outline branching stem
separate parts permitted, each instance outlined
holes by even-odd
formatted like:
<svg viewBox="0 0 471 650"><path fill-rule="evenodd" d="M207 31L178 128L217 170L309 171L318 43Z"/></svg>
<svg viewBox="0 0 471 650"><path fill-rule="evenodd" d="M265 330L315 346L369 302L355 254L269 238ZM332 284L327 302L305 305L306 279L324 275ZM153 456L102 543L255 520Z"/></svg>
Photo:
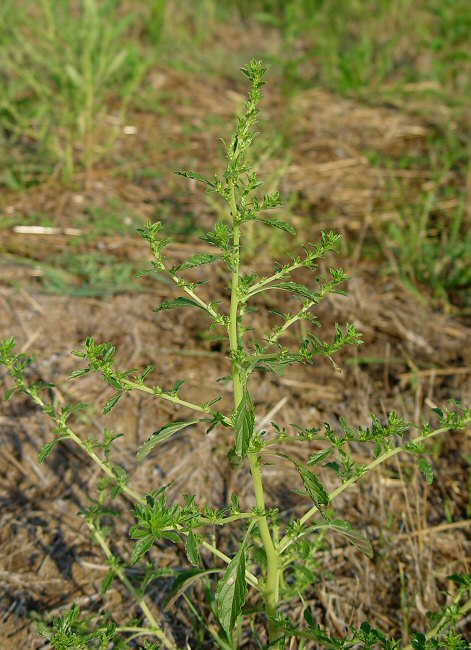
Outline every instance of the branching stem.
<svg viewBox="0 0 471 650"><path fill-rule="evenodd" d="M229 184L230 190L230 197L229 202L233 227L233 267L231 289L230 321L229 328L229 340L232 357L232 372L235 410L242 400L244 388L236 356L239 349L239 334L238 329L239 303L240 230L234 186L231 180ZM269 620L268 625L270 642L278 637L278 627L273 619L276 618L279 587L279 580L280 568L279 555L274 546L265 513L258 521L260 533L267 558L267 566L266 583L263 591L266 605L266 613ZM256 454L249 454L248 456L254 488L257 507L263 514L266 510L262 476L260 469L260 457Z"/></svg>
<svg viewBox="0 0 471 650"><path fill-rule="evenodd" d="M315 305L314 301L309 303L309 304L305 306L295 314L286 321L274 335L270 337L270 343L272 344L279 340L284 333L294 324L298 321L302 319L309 310L309 309Z"/></svg>

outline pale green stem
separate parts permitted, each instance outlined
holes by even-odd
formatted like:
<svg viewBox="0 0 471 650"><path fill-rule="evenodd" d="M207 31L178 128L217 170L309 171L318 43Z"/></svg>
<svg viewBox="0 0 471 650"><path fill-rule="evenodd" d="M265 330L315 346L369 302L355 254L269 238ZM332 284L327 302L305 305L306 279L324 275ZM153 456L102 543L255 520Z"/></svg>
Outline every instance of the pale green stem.
<svg viewBox="0 0 471 650"><path fill-rule="evenodd" d="M233 228L233 262L234 268L232 272L231 285L231 299L229 321L229 337L230 349L233 356L237 353L239 346L238 324L239 294L239 276L240 254L240 226L237 220L237 208L235 196L235 190L232 182L230 182L230 206ZM232 373L234 396L234 403L236 410L243 396L243 385L238 366L233 358L232 365Z"/></svg>
<svg viewBox="0 0 471 650"><path fill-rule="evenodd" d="M231 352L234 357L239 348L238 313L240 301L239 296L240 235L240 226L237 221L237 208L233 183L230 181L230 205L233 229L233 258L234 269L232 273L229 333L229 340ZM279 556L274 546L265 514L257 521L267 558L267 569L266 584L264 588L264 593L267 615L272 618L276 616L279 586ZM259 465L260 460L258 455L254 454L248 455L253 482L257 506L261 512L266 512L262 477ZM232 372L235 408L237 409L242 399L244 387L236 359L232 359ZM268 623L270 642L278 637L277 625L270 619Z"/></svg>
<svg viewBox="0 0 471 650"><path fill-rule="evenodd" d="M204 309L218 322L220 322L222 316L207 303L203 300L189 287L183 283L182 285L182 280L168 269L166 269L168 273L175 283L185 291L198 305Z"/></svg>
<svg viewBox="0 0 471 650"><path fill-rule="evenodd" d="M228 556L215 547L206 542L202 542L202 546L208 550L215 556L219 558L228 564L233 560ZM257 578L253 574L246 570L245 574L245 578L247 582L257 589L259 588L259 583ZM184 531L180 531L184 534Z"/></svg>
<svg viewBox="0 0 471 650"><path fill-rule="evenodd" d="M270 343L275 343L293 324L302 319L302 318L315 303L311 302L308 306L304 307L297 313L287 320L279 330L274 335L270 337Z"/></svg>
<svg viewBox="0 0 471 650"><path fill-rule="evenodd" d="M272 344L276 342L291 326L297 322L302 320L312 307L316 306L318 303L310 301L304 306L295 314L285 321L283 325L274 335L269 337L269 342ZM323 298L327 292L320 291L318 295L319 299Z"/></svg>
<svg viewBox="0 0 471 650"><path fill-rule="evenodd" d="M406 451L403 446L399 446L385 452L373 461L364 467L361 477L368 473L379 465L403 451ZM416 438L411 442L415 444L419 444L435 436L450 430L454 427L452 425L439 428L434 431L420 436ZM360 477L354 476L346 481L329 495L329 500L331 501L345 491L354 483L358 481ZM303 525L313 517L319 510L317 506L314 506L302 516L299 524ZM294 539L287 535L281 541L279 547L279 552L282 553L293 543ZM464 420L463 425L471 422L471 417Z"/></svg>
<svg viewBox="0 0 471 650"><path fill-rule="evenodd" d="M148 605L144 596L138 592L127 577L122 567L118 566L112 568L134 598L150 625L149 634L154 634L164 646L170 650L177 650L177 646L167 637L157 622ZM102 549L108 560L113 560L114 557L100 530L92 522L87 522L94 538Z"/></svg>
<svg viewBox="0 0 471 650"><path fill-rule="evenodd" d="M177 397L164 392L160 393L156 393L153 388L148 386L131 381L127 379L124 379L120 381L132 390L139 390L148 393L159 399L162 399L195 411L215 417L216 413L209 408L183 400ZM232 425L232 421L225 416L224 421L227 425Z"/></svg>
<svg viewBox="0 0 471 650"><path fill-rule="evenodd" d="M261 537L267 558L267 569L266 584L264 590L264 595L267 608L267 615L272 618L276 618L279 594L280 566L280 556L273 543L268 524L266 514L258 520L258 524ZM265 512L266 508L264 495L263 482L260 467L260 457L256 454L249 454L248 456L253 482L257 506L261 512ZM270 642L278 638L278 627L274 621L269 620L268 625Z"/></svg>
<svg viewBox="0 0 471 650"><path fill-rule="evenodd" d="M255 284L250 287L250 291L247 295L243 297L243 302L245 302L256 293L261 289L267 285L288 275L293 271L300 268L305 265L305 260L302 260L298 263L293 264L284 269L283 269L269 277L261 280Z"/></svg>
<svg viewBox="0 0 471 650"><path fill-rule="evenodd" d="M105 462L76 434L67 426L61 428L65 434L64 439L68 438L72 440L96 463L105 474L117 482L118 480L111 467ZM140 495L125 484L122 484L122 491L128 495L133 500L137 501L142 504L145 504L145 500ZM34 402L40 406L44 411L46 407L45 403L41 398L36 395L29 393Z"/></svg>

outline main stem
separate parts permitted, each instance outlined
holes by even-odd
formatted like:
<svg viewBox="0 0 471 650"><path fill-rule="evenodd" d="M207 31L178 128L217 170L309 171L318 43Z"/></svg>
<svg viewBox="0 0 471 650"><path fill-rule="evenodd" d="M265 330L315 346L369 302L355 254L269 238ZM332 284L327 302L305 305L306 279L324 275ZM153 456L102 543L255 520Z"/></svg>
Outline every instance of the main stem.
<svg viewBox="0 0 471 650"><path fill-rule="evenodd" d="M233 267L231 285L231 295L230 314L229 335L230 347L232 358L232 373L235 409L237 409L243 396L243 386L238 363L236 357L239 347L238 322L239 298L239 277L240 255L240 225L238 222L238 217L234 186L231 180L229 184L231 193L229 202L231 212L233 231Z"/></svg>
<svg viewBox="0 0 471 650"><path fill-rule="evenodd" d="M279 597L280 565L280 556L274 545L269 528L266 516L263 516L258 523L261 537L267 559L267 570L265 587L263 591L266 605L266 612L269 619L268 623L269 641L273 643L279 636L278 626L274 620L277 614L277 605ZM248 456L254 487L257 506L264 513L266 509L264 495L263 483L260 465L261 460L259 454L249 454Z"/></svg>
<svg viewBox="0 0 471 650"><path fill-rule="evenodd" d="M244 386L239 367L237 356L239 348L238 316L239 306L240 231L234 185L230 182L230 204L233 232L233 268L231 286L231 295L229 337L230 347L232 358L232 373L235 409L237 409L243 397ZM274 620L276 618L279 593L280 561L279 553L275 548L265 514L258 522L261 537L267 559L267 566L266 583L263 591L268 619L269 642L274 642L279 636L278 626ZM254 488L257 507L262 513L266 510L262 475L260 468L261 460L259 454L249 454L248 457Z"/></svg>

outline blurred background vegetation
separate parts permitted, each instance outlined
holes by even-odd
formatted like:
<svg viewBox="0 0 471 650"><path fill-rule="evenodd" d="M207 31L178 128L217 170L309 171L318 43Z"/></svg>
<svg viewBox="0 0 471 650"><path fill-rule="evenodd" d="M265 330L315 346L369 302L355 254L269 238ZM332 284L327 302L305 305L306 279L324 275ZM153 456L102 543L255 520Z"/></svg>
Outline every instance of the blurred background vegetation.
<svg viewBox="0 0 471 650"><path fill-rule="evenodd" d="M255 55L271 65L266 107L256 155L272 190L279 186L304 239L320 223L344 231L348 256L378 263L378 274L396 274L408 290L442 308L468 313L470 306L471 270L471 170L470 166L471 4L466 0L119 0L3 0L0 9L0 124L1 252L22 264L37 264L44 287L58 292L103 293L128 287L129 260L102 259L96 245L103 238L128 236L148 216L168 219L174 235L183 240L202 230L203 218L218 215L219 206L202 197L188 206L184 198L188 188L168 177L180 166L215 170L222 156L213 143L228 133L230 114L239 107L243 87L238 68ZM319 181L306 163L336 165L335 188L342 187L344 176L338 172L340 159L359 160L358 177L381 178L380 189L360 201L365 189L358 178L348 186L356 210L350 211L349 202L329 202L329 191L313 199L307 188ZM16 226L75 227L81 234L67 242L68 253L27 251L7 236ZM400 115L396 144L381 146L381 123ZM322 148L326 133L317 131L317 119L329 121L329 142ZM363 120L348 122L344 116L365 109ZM293 182L292 165L305 174L303 182ZM273 250L283 249L283 239L268 242ZM356 136L354 153L348 152L352 133ZM134 198L143 187L148 194ZM343 119L335 122L341 106ZM111 287L115 268L117 285Z"/></svg>

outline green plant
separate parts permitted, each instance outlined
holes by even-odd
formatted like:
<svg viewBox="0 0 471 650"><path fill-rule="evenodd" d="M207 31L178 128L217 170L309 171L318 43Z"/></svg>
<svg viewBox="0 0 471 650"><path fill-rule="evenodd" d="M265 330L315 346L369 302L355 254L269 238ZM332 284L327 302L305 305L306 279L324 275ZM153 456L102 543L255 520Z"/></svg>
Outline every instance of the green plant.
<svg viewBox="0 0 471 650"><path fill-rule="evenodd" d="M373 92L392 92L394 97L409 83L428 82L428 92L447 95L447 103L453 104L460 96L464 102L469 92L471 54L469 47L469 29L471 22L471 12L467 0L429 0L425 2L412 2L408 0L351 0L347 3L342 0L292 0L288 3L277 0L235 0L223 4L237 6L244 21L258 20L274 28L279 36L279 46L265 54L282 72L286 90L291 91L316 83L343 94L359 94L366 97ZM420 92L419 86L412 92ZM228 20L234 19L228 14Z"/></svg>
<svg viewBox="0 0 471 650"><path fill-rule="evenodd" d="M124 395L137 390L154 399L167 401L193 413L193 418L169 423L152 434L137 450L138 463L178 432L197 425L209 432L218 426L227 433L228 458L233 471L250 471L256 505L243 509L236 493L219 509L199 505L196 495L187 495L183 504L169 503L165 484L140 495L129 485L126 468L110 461L111 447L120 436L104 428L102 440L79 437L72 428L73 413L84 405L56 406L43 397L52 384L28 381L31 358L15 352L14 339L4 339L0 348L0 362L6 365L15 383L5 396L7 400L16 392L26 393L55 424L55 437L41 449L38 462L44 462L56 445L66 440L75 443L104 473L97 500L82 511L92 535L106 557L110 568L101 586L104 595L115 578L120 579L134 598L147 624L134 621L118 626L110 619L102 624L82 619L76 606L60 618L40 627L55 648L122 647L139 637L151 638L169 650L178 647L161 615L155 614L144 592L151 581L176 573L168 608L198 581L202 584L208 602L206 610L186 598L190 614L212 648L235 649L250 641L250 647L282 648L298 639L301 648L309 641L328 648L399 648L401 643L387 637L367 623L351 631L351 638L339 639L327 636L316 624L307 608L304 627L289 619L287 605L310 588L312 561L320 540L327 532L340 535L369 557L374 552L369 539L335 514L333 506L337 497L383 463L403 452L413 455L428 482L433 481L433 471L425 456L427 441L446 431L464 429L471 421L471 411L455 405L452 409L435 409L439 426L413 425L393 413L383 422L373 414L370 427L352 428L341 418L339 431L326 423L323 428L283 427L273 422L268 431L257 428L250 383L257 372L281 372L288 364L312 364L321 356L331 360L341 348L362 342L353 325L337 326L329 341L308 332L300 342L289 337L292 326L300 321L312 326L321 325L312 310L331 293L341 293L340 285L347 279L342 269L330 269L328 277L318 271L318 261L337 248L339 236L323 232L320 243L307 245L287 263L276 263L273 275L265 277L242 271L244 230L251 221L294 235L292 226L269 215L281 205L278 194L256 195L261 182L245 157L254 137L265 68L256 60L242 70L251 83L244 114L238 118L236 131L226 146L227 165L222 175L209 179L191 171L178 174L202 182L228 205L231 223L220 221L202 238L215 248L214 254L197 253L178 266L171 265L164 254L170 239L161 236L162 224L149 222L138 232L148 241L154 257L150 271L166 275L184 294L164 301L157 310L192 307L203 312L227 342L226 354L230 361L233 403L227 411L218 410L219 395L197 404L182 398L182 380L167 388L148 382L154 367L119 369L113 343L98 343L90 336L74 354L87 365L73 372L71 379L97 372L116 391L103 408L105 414L117 407ZM312 503L301 517L286 521L265 499L264 465L274 460L292 463L299 476L300 495ZM453 631L455 622L471 608L470 577L453 576L458 586L453 602L427 635L414 634L411 649L464 648L464 639ZM280 321L268 332L258 333L247 324L251 300L273 290L290 294L290 312L276 314ZM200 283L187 280L186 271L213 264L224 264L230 276L230 302L224 310L220 302L201 298ZM129 531L133 544L128 563L113 553L110 527L104 523L118 514L109 503L121 496L134 503L134 522ZM183 544L191 569L173 571L156 565L151 551L156 543ZM313 440L324 444L303 463L282 449L285 442L307 446ZM374 458L364 465L353 460L350 449L350 443L372 445ZM209 531L231 525L232 548L221 549ZM334 472L339 485L329 494L321 479L320 467ZM131 581L126 571L127 564L146 566L139 583ZM315 275L310 287L295 280L297 270ZM416 436L399 443L413 428L417 430Z"/></svg>
<svg viewBox="0 0 471 650"><path fill-rule="evenodd" d="M304 85L300 67L310 59L311 53L301 46L304 36L308 31L312 30L316 20L318 11L316 4L307 0L298 0L297 2L286 3L272 2L262 3L266 6L259 13L255 14L255 18L264 24L272 26L279 32L281 43L280 53L271 55L270 60L281 69L283 81L283 88L288 95L295 88Z"/></svg>
<svg viewBox="0 0 471 650"><path fill-rule="evenodd" d="M39 12L34 21L20 17L11 27L10 39L2 53L5 81L3 97L0 101L0 112L4 129L22 141L36 142L52 164L58 165L64 179L70 181L77 167L85 172L85 186L89 189L94 164L105 155L123 121L128 103L148 64L122 39L134 16L119 17L116 0L101 2L94 0L81 0L77 5L67 0L41 0L38 7L29 7L30 11ZM107 102L112 98L116 100L117 110L111 121L106 119Z"/></svg>
<svg viewBox="0 0 471 650"><path fill-rule="evenodd" d="M406 285L416 293L424 286L429 287L434 298L450 303L453 296L460 295L468 302L471 285L471 270L469 264L471 252L471 234L464 213L464 199L460 200L450 217L433 211L437 202L436 192L432 191L420 197L418 202L399 207L400 222L387 223L387 239L386 243L398 274Z"/></svg>

